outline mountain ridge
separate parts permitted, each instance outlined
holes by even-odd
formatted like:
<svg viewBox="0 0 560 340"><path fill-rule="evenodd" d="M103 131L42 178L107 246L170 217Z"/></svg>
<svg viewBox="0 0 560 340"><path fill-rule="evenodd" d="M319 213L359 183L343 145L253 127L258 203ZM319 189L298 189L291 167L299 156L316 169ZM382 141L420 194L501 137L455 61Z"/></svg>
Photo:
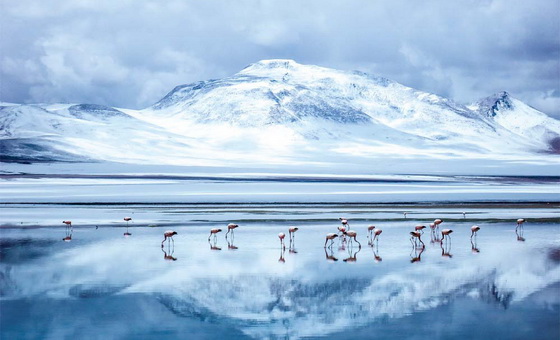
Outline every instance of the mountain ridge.
<svg viewBox="0 0 560 340"><path fill-rule="evenodd" d="M241 162L245 164L314 164L352 161L362 164L381 156L413 158L483 158L526 159L548 153L560 153L560 122L512 97L505 90L468 105L463 105L444 97L414 89L385 78L356 71L342 71L311 65L301 65L292 60L274 59L251 64L232 76L177 86L154 105L142 110L115 108L92 104L22 105L0 105L0 155L3 159L14 158L10 150L17 149L23 158L25 148L44 147L46 140L49 147L65 155L104 161L174 164L222 164L226 162Z"/></svg>

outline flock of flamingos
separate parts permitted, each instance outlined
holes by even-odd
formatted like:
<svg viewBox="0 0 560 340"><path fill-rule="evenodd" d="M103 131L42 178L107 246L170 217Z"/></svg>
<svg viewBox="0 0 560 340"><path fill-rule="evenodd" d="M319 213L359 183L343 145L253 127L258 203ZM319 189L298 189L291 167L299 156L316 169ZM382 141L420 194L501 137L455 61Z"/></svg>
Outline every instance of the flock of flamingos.
<svg viewBox="0 0 560 340"><path fill-rule="evenodd" d="M345 249L346 244L352 248L354 240L358 245L361 250L361 244L357 239L357 232L350 229L349 223L346 218L339 218L341 224L338 228L338 233L328 233L325 238L325 242L324 246L327 259L336 261L337 260L332 254L332 247L336 238L340 240L342 245L341 249ZM439 226L443 223L443 219L435 219L429 226L431 230L431 239L432 243L440 243L442 248L442 256L451 257L449 245L452 231L452 229L445 229L439 230ZM417 225L410 233L410 239L415 255L411 257L411 262L419 262L421 259L421 255L425 248L425 245L421 238L424 233L425 225ZM383 231L373 225L367 227L368 235L368 245L372 247L378 244L379 238ZM228 234L230 233L233 240L235 229L240 227L236 224L231 223L227 225L227 231L225 236L230 249L238 249L228 242ZM179 234L173 230L168 230L164 232L164 238L160 245L163 251L165 241L174 243L173 236ZM471 228L471 243L473 252L480 252L476 246L476 240L473 244L473 237L476 239L477 232L482 228L474 224ZM517 220L516 232L518 241L525 241L522 235L523 229L523 224L526 220L521 218ZM218 233L223 231L219 228L212 228L208 238L209 244L212 237L214 240L214 246L211 245L211 249L222 249L215 246ZM61 223L66 224L66 237L62 239L67 242L72 240L72 222L66 220ZM290 244L290 252L296 252L292 247L295 237L295 233L300 229L292 226L288 229ZM278 234L282 251L279 262L284 262L283 253L286 247L284 241L286 234L282 232ZM127 229L123 236L127 237L132 235L128 231L128 223L133 219L126 216L123 220L127 222ZM164 259L177 260L173 256L164 251ZM381 261L381 258L373 251L377 261ZM343 261L355 261L355 256ZM331 255L327 255L327 249L331 249ZM404 215L406 219L406 213Z"/></svg>

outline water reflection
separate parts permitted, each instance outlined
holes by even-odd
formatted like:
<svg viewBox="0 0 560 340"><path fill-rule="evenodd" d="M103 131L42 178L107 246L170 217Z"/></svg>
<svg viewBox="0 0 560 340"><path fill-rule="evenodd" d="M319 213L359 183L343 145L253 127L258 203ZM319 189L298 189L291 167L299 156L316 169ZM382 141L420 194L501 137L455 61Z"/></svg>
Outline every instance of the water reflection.
<svg viewBox="0 0 560 340"><path fill-rule="evenodd" d="M412 246L412 250L410 254L411 259L410 262L413 263L420 262L421 260L421 256L425 249L425 246L423 245L419 247L414 245Z"/></svg>
<svg viewBox="0 0 560 340"><path fill-rule="evenodd" d="M178 259L172 255L174 255L174 246L168 245L167 249L161 248L161 249L164 254L164 260L172 261L176 261Z"/></svg>
<svg viewBox="0 0 560 340"><path fill-rule="evenodd" d="M283 263L285 263L285 246L283 247L281 247L280 252L280 256L278 260L278 262Z"/></svg>
<svg viewBox="0 0 560 340"><path fill-rule="evenodd" d="M381 262L382 260L382 259L379 254L378 243L377 241L375 245L372 244L371 247L372 251L374 256L375 262Z"/></svg>
<svg viewBox="0 0 560 340"><path fill-rule="evenodd" d="M449 242L443 242L442 241L441 246L442 254L441 252L442 257L452 258L454 256L450 253L451 249L451 243Z"/></svg>
<svg viewBox="0 0 560 340"><path fill-rule="evenodd" d="M517 241L524 242L527 240L524 237L524 231L522 227L518 229L516 228L515 232L517 236Z"/></svg>
<svg viewBox="0 0 560 340"><path fill-rule="evenodd" d="M223 249L217 245L217 239L215 236L214 238L211 242L210 238L208 239L208 243L210 246L210 250L214 250L218 251Z"/></svg>
<svg viewBox="0 0 560 340"><path fill-rule="evenodd" d="M234 245L233 241L233 237L232 236L229 240L226 236L226 240L228 244L228 250L235 250L239 249L238 247Z"/></svg>
<svg viewBox="0 0 560 340"><path fill-rule="evenodd" d="M335 262L339 259L334 256L334 252L331 245L330 247L329 247L328 248L326 247L324 248L325 252L325 256L327 261Z"/></svg>
<svg viewBox="0 0 560 340"><path fill-rule="evenodd" d="M348 257L342 260L345 262L356 262L357 260L357 255L361 250L361 244L357 249L351 244L349 244L348 251Z"/></svg>
<svg viewBox="0 0 560 340"><path fill-rule="evenodd" d="M471 244L471 251L474 253L479 253L480 251L480 250L477 245L477 240L475 235L474 239L472 236L470 240Z"/></svg>

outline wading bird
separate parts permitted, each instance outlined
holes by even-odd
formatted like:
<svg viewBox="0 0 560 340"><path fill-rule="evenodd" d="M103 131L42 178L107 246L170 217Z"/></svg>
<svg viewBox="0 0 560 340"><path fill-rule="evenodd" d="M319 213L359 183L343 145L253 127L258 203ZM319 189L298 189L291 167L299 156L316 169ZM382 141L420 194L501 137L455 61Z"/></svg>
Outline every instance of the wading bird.
<svg viewBox="0 0 560 340"><path fill-rule="evenodd" d="M338 237L338 234L334 233L329 233L326 235L326 239L324 247L325 248L327 247L327 243L330 239L331 242L329 246L329 247L333 247L332 246L334 242L334 239Z"/></svg>
<svg viewBox="0 0 560 340"><path fill-rule="evenodd" d="M231 223L227 225L228 230L225 235L226 239L227 239L229 233L231 232L232 240L234 237L234 230L239 226L236 224Z"/></svg>
<svg viewBox="0 0 560 340"><path fill-rule="evenodd" d="M70 221L65 221L67 220L61 222L66 225L66 227L67 231L68 231L72 230L73 226L72 228L72 222Z"/></svg>
<svg viewBox="0 0 560 340"><path fill-rule="evenodd" d="M373 234L374 236L372 240L372 245L374 240L375 241L378 243L379 237L379 236L383 231L380 229L376 228L373 230Z"/></svg>
<svg viewBox="0 0 560 340"><path fill-rule="evenodd" d="M278 236L280 240L281 244L281 248L285 249L284 238L285 238L285 234L282 232L278 234Z"/></svg>
<svg viewBox="0 0 560 340"><path fill-rule="evenodd" d="M125 237L131 236L131 232L130 234L128 229L129 225L129 221L133 220L132 219L131 217L124 217L124 219L122 220L126 221L127 225L126 226L126 232L124 234Z"/></svg>
<svg viewBox="0 0 560 340"><path fill-rule="evenodd" d="M471 239L474 235L476 238L477 233L480 229L480 227L476 225L475 225L471 227Z"/></svg>
<svg viewBox="0 0 560 340"><path fill-rule="evenodd" d="M170 239L173 243L174 246L174 241L173 236L178 234L178 233L172 230L169 230L164 232L164 239L161 244L161 247L165 246L163 245L166 240L168 240L168 244Z"/></svg>
<svg viewBox="0 0 560 340"><path fill-rule="evenodd" d="M357 233L355 231L351 230L348 231L344 233L344 234L349 237L350 242L351 244L353 238L358 244L361 249L361 245L360 243L357 239Z"/></svg>
<svg viewBox="0 0 560 340"><path fill-rule="evenodd" d="M293 226L289 228L289 232L290 242L291 243L294 241L295 237L295 232L299 230L299 228Z"/></svg>
<svg viewBox="0 0 560 340"><path fill-rule="evenodd" d="M210 234L208 240L209 241L210 241L210 237L214 236L214 240L216 240L217 236L217 232L218 233L222 231L222 229L217 228L213 228L210 230Z"/></svg>
<svg viewBox="0 0 560 340"><path fill-rule="evenodd" d="M423 248L424 244L422 240L421 239L421 233L417 231L413 231L411 232L410 233L411 237L410 238L410 242L412 243L413 247L417 247L417 239L422 245Z"/></svg>
<svg viewBox="0 0 560 340"><path fill-rule="evenodd" d="M441 241L442 243L445 239L445 237L446 235L450 242L450 234L454 231L450 229L444 229L441 231L442 237Z"/></svg>
<svg viewBox="0 0 560 340"><path fill-rule="evenodd" d="M521 218L519 219L517 219L516 231L519 227L520 228L522 229L523 227L523 223L527 222L526 221L525 219Z"/></svg>
<svg viewBox="0 0 560 340"><path fill-rule="evenodd" d="M415 231L417 231L421 232L422 235L425 232L422 230L426 228L426 226L422 225L418 225L416 226L415 227Z"/></svg>

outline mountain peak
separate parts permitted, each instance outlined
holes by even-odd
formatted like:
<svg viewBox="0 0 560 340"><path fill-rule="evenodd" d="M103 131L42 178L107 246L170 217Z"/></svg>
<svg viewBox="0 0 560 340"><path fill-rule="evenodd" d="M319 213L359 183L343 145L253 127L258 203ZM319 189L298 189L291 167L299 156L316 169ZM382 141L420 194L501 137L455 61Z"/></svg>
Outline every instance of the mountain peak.
<svg viewBox="0 0 560 340"><path fill-rule="evenodd" d="M267 60L261 60L255 63L253 63L244 68L242 71L253 69L259 70L264 69L281 69L290 70L301 65L291 59L269 59Z"/></svg>
<svg viewBox="0 0 560 340"><path fill-rule="evenodd" d="M507 110L514 110L514 105L512 99L508 92L502 91L495 94L480 100L475 104L478 106L478 111L489 117L495 117L500 111Z"/></svg>

